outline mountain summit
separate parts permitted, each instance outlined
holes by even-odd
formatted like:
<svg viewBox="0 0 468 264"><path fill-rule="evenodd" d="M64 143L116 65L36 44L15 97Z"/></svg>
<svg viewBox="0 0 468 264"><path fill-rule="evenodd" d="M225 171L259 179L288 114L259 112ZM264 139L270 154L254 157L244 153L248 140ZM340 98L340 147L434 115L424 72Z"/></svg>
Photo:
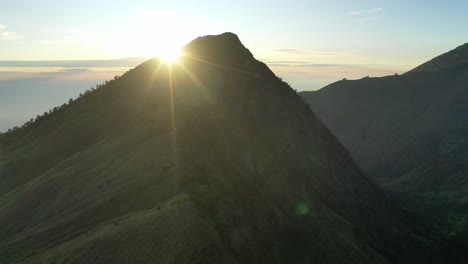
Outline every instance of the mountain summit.
<svg viewBox="0 0 468 264"><path fill-rule="evenodd" d="M255 74L265 78L276 78L275 74L263 63L256 60L252 54L241 42L237 35L232 33L227 32L219 35L211 35L197 38L182 48L184 56L193 59L200 60L207 63L212 63L225 68L231 68L231 70L238 70L242 69L246 74Z"/></svg>
<svg viewBox="0 0 468 264"><path fill-rule="evenodd" d="M178 63L169 64L153 59L46 115L20 129L0 136L0 263L316 263L415 263L431 257L436 248L416 233L412 218L390 201L376 184L364 175L346 151L297 94L270 71L266 65L256 60L233 33L198 38L186 46Z"/></svg>

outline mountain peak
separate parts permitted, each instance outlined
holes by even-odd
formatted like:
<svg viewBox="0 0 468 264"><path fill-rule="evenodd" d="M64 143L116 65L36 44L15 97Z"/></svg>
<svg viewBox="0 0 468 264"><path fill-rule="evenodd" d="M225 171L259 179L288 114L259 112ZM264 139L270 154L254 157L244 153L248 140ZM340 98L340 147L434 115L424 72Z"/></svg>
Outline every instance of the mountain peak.
<svg viewBox="0 0 468 264"><path fill-rule="evenodd" d="M239 38L236 34L230 32L226 32L218 35L208 35L197 38L182 48L183 55L188 58L210 63L226 68L230 68L269 78L275 77L275 74L263 63L256 60L251 52L244 46Z"/></svg>
<svg viewBox="0 0 468 264"><path fill-rule="evenodd" d="M207 35L199 37L193 40L182 49L190 51L190 50L199 48L202 46L214 46L218 48L224 47L222 48L227 49L234 47L239 48L246 50L247 49L241 42L238 36L231 32L226 32L221 34L215 35ZM250 55L253 55L250 53L249 51ZM224 44L224 46L221 45Z"/></svg>
<svg viewBox="0 0 468 264"><path fill-rule="evenodd" d="M184 54L202 59L209 60L221 61L233 63L248 59L252 59L253 57L252 53L242 44L238 36L233 33L227 32L219 35L209 35L197 38L185 46L183 48Z"/></svg>
<svg viewBox="0 0 468 264"><path fill-rule="evenodd" d="M415 68L408 72L436 72L450 70L455 70L464 69L468 68L468 43L466 43L452 50L434 58L431 60Z"/></svg>

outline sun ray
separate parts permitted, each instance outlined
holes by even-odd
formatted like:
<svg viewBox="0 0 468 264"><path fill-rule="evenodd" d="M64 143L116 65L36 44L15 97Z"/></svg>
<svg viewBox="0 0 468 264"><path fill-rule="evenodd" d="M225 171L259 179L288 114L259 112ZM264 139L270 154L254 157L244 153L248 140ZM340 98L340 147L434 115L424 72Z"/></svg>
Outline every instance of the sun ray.
<svg viewBox="0 0 468 264"><path fill-rule="evenodd" d="M220 64L198 57L191 55L185 52L183 56L197 61L215 66L220 68L225 69L239 73L248 75L254 77L265 79L272 79L265 76L264 76L239 69Z"/></svg>
<svg viewBox="0 0 468 264"><path fill-rule="evenodd" d="M167 49L163 51L162 50L159 56L161 60L167 63L171 63L177 61L181 54L180 49Z"/></svg>
<svg viewBox="0 0 468 264"><path fill-rule="evenodd" d="M177 138L175 110L174 93L174 86L173 77L172 66L170 63L168 66L168 79L169 83L170 101L170 117L171 127L170 127L172 149L173 174L173 179L175 179L177 184L178 179L178 175L177 144Z"/></svg>
<svg viewBox="0 0 468 264"><path fill-rule="evenodd" d="M183 72L187 74L190 79L195 83L196 87L198 87L208 99L210 103L213 103L214 102L212 96L211 96L207 87L196 74L195 74L187 67L181 62L177 64L179 65Z"/></svg>
<svg viewBox="0 0 468 264"><path fill-rule="evenodd" d="M144 94L144 96L141 96L139 100L138 105L134 105L137 110L137 112L142 110L144 102L144 101L148 99L148 95L151 91L151 87L152 88L155 81L156 80L161 67L161 63L159 61L156 67L155 65L155 69L153 73L149 78L147 82L143 85L142 89ZM153 61L156 59L152 59Z"/></svg>

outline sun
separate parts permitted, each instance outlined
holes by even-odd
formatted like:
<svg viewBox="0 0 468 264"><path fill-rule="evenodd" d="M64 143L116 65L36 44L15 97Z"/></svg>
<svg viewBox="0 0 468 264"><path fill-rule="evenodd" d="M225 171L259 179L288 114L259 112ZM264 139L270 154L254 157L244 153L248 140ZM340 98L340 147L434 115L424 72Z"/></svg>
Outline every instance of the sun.
<svg viewBox="0 0 468 264"><path fill-rule="evenodd" d="M170 49L164 49L162 52L161 50L159 56L161 60L167 63L169 63L176 62L180 56L181 54L180 49L174 48Z"/></svg>
<svg viewBox="0 0 468 264"><path fill-rule="evenodd" d="M157 58L166 63L170 63L177 62L181 56L186 57L183 53L183 47L192 39L199 35L197 31L204 31L205 25L199 23L197 18L184 14L149 11L136 13L132 18L127 20L124 26L115 30L104 37L106 41L104 47L121 57ZM143 25L161 25L157 27L148 27Z"/></svg>

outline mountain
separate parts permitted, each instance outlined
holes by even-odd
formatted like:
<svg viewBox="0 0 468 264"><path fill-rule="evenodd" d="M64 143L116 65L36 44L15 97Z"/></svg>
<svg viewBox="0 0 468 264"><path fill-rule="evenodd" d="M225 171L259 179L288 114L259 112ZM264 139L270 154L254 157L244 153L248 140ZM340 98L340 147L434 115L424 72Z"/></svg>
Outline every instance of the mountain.
<svg viewBox="0 0 468 264"><path fill-rule="evenodd" d="M462 69L468 69L468 43L465 43L457 48L439 56L421 65L410 71L411 72L431 72L450 71L454 71Z"/></svg>
<svg viewBox="0 0 468 264"><path fill-rule="evenodd" d="M0 135L0 263L331 263L440 263L441 252L438 245L425 237L415 218L400 208L370 179L362 173L349 154L296 93L264 64L256 60L235 34L226 33L216 36L206 36L194 40L183 48L183 56L178 63L171 64L152 59L109 82L11 132Z"/></svg>
<svg viewBox="0 0 468 264"><path fill-rule="evenodd" d="M300 95L307 101L318 116L337 137L367 174L379 182L408 208L425 216L431 223L435 223L433 217L440 222L436 226L443 235L457 240L462 239L464 245L468 245L468 85L468 45L465 44L422 65L403 75L347 81L339 81L314 92L304 92Z"/></svg>

